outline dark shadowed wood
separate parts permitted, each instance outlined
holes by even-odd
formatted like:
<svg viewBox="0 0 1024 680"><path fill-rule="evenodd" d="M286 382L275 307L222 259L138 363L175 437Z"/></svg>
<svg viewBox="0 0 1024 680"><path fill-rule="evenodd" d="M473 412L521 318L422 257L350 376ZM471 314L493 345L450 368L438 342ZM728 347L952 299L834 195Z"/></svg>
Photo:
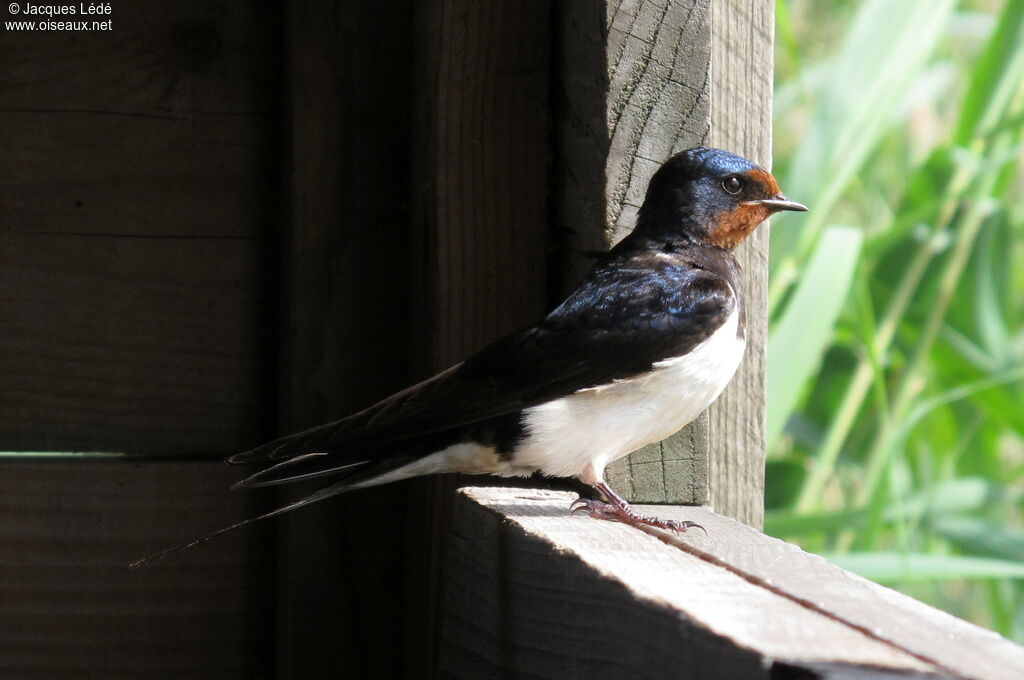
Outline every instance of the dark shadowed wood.
<svg viewBox="0 0 1024 680"><path fill-rule="evenodd" d="M220 463L106 462L0 463L0 676L8 679L213 677L246 679L270 677L273 583L265 528L239 533L132 572L126 565L138 558L257 513L262 499L257 495L223 495L234 476Z"/></svg>
<svg viewBox="0 0 1024 680"><path fill-rule="evenodd" d="M19 233L0 233L0 391L0 449L11 451L110 451L154 455L222 455L257 443L265 431L263 419L267 380L261 370L267 359L263 248L269 244L258 239L210 239Z"/></svg>
<svg viewBox="0 0 1024 680"><path fill-rule="evenodd" d="M591 263L587 252L606 250L632 229L649 179L663 161L677 151L706 142L710 123L710 3L706 0L671 0L667 2L642 1L629 3L560 3L558 10L556 129L558 143L556 227L563 246L561 291L571 291ZM668 503L702 503L708 500L708 432L704 416L676 436L645 448L609 467L608 481L633 501Z"/></svg>
<svg viewBox="0 0 1024 680"><path fill-rule="evenodd" d="M1 230L56 233L231 237L250 237L264 235L273 215L265 208L274 177L268 173L268 154L277 152L267 132L276 122L274 92L278 76L278 15L270 3L248 2L140 0L112 8L112 32L39 31L4 31L0 47L0 126L5 131L0 142L0 210L5 215Z"/></svg>
<svg viewBox="0 0 1024 680"><path fill-rule="evenodd" d="M424 49L437 51L424 56L419 87L415 195L417 209L413 224L417 263L425 261L415 298L427 313L416 336L414 351L422 356L421 370L430 374L460 361L502 335L532 321L545 311L547 222L546 187L547 154L548 13L546 4L537 0L479 3L466 0L441 0L427 4Z"/></svg>
<svg viewBox="0 0 1024 680"><path fill-rule="evenodd" d="M566 508L574 495L549 491L467 488L459 498L448 554L448 598L439 667L450 677L590 678L605 675L645 678L681 677L718 678L1019 678L1024 672L1024 649L998 636L843 571L816 557L704 508L647 507L662 516L699 521L709 533L690 532L682 536L568 515Z"/></svg>
<svg viewBox="0 0 1024 680"><path fill-rule="evenodd" d="M460 361L497 338L536 319L546 311L546 281L548 222L547 201L549 50L551 7L541 0L506 0L482 3L471 0L434 0L420 4L417 14L417 83L412 223L414 280L411 290L414 303L411 354L417 376L423 378ZM441 557L455 479L417 481L409 538L432 558L410 570L408 583L413 598L408 631L411 655L419 660L406 677L428 677L433 674L437 611L444 594L439 590Z"/></svg>
<svg viewBox="0 0 1024 680"><path fill-rule="evenodd" d="M216 457L251 446L268 435L273 378L269 271L278 179L278 16L272 3L148 0L113 6L112 32L4 32L0 44L0 418L0 451L119 451L147 461L3 462L0 474L0 677L20 678L270 677L273 575L266 528L239 534L133 573L128 562L259 512L263 497L232 495L225 490L234 477L219 463L164 463L157 458Z"/></svg>
<svg viewBox="0 0 1024 680"><path fill-rule="evenodd" d="M280 430L284 433L336 419L406 386L406 370L409 158L412 66L411 3L290 2L285 9L286 63L286 187L282 261ZM343 677L400 678L404 659L401 648L404 627L406 542L380 540L381 535L403 536L406 519L405 489L393 485L328 501L281 520L278 596L277 677L298 679ZM380 28L387 25L389 37L381 39Z"/></svg>
<svg viewBox="0 0 1024 680"><path fill-rule="evenodd" d="M767 319L768 225L763 225L736 251L737 258L744 271L747 302L748 337L745 357L733 381L709 412L711 451L710 504L719 512L756 527L763 523L764 483ZM771 164L774 4L771 0L721 0L713 3L712 22L712 118L710 144L741 154L769 168Z"/></svg>
<svg viewBox="0 0 1024 680"><path fill-rule="evenodd" d="M0 449L119 451L159 455L218 454L253 445L265 432L267 339L264 253L273 213L276 104L270 84L277 78L275 13L261 3L173 2L149 0L118 8L113 32L5 32L0 45L0 167L0 328Z"/></svg>

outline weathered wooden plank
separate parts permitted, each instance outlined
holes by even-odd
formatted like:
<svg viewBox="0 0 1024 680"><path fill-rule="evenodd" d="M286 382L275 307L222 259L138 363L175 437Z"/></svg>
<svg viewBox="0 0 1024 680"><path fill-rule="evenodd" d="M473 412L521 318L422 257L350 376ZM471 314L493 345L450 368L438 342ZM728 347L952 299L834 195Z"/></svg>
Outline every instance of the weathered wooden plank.
<svg viewBox="0 0 1024 680"><path fill-rule="evenodd" d="M408 202L410 169L412 65L411 3L332 2L309 0L285 6L285 223L282 235L279 427L283 433L337 419L407 385L408 290ZM405 620L405 568L412 550L404 540L382 541L380 535L404 536L406 519L405 489L391 485L332 500L279 520L277 672L279 678L402 677L405 656L401 649Z"/></svg>
<svg viewBox="0 0 1024 680"><path fill-rule="evenodd" d="M810 666L848 672L844 677L884 677L881 668L899 675L930 672L948 676L947 670L902 647L906 639L880 640L892 602L874 594L889 591L873 585L859 593L879 609L866 627L860 627L825 611L835 599L842 599L850 578L837 568L800 570L817 559L703 508L650 507L648 511L696 520L708 528L708 536L692 531L679 539L695 547L687 552L631 527L567 514L572 494L532 490L467 488L461 491L449 547L445 618L440 663L443 677L593 678L602 675L645 678L676 678L684 668L688 677L733 678L826 677L807 673ZM962 649L938 628L932 611L921 605L915 613L918 637L934 636L950 648L949 654L975 655L968 642ZM797 587L802 579L820 579L809 605L790 593L767 587L776 581L759 580L764 573L759 563ZM732 570L714 560L734 550L751 557L750 575ZM992 636L959 621L957 635ZM964 677L988 677L978 671Z"/></svg>
<svg viewBox="0 0 1024 680"><path fill-rule="evenodd" d="M705 142L708 134L712 83L710 79L710 47L711 3L707 0L639 1L607 4L607 51L609 82L607 122L611 139L606 168L608 178L606 211L607 239L615 244L632 229L650 178L664 160L676 152Z"/></svg>
<svg viewBox="0 0 1024 680"><path fill-rule="evenodd" d="M0 127L0 164L9 170L0 174L0 212L5 216L0 230L65 233L236 237L264 235L274 214L267 207L274 181L272 128L276 117L276 12L270 4L254 2L226 4L212 0L184 3L161 0L145 0L114 8L114 30L107 32L5 31L0 47Z"/></svg>
<svg viewBox="0 0 1024 680"><path fill-rule="evenodd" d="M536 319L546 308L547 179L548 115L547 111L549 14L547 4L538 0L479 3L466 0L437 0L423 10L434 38L424 43L437 53L424 56L424 67L434 71L422 74L417 120L419 144L416 162L414 235L417 261L427 260L418 276L417 301L424 308L421 350L427 349L421 369L428 374L457 363L498 337Z"/></svg>
<svg viewBox="0 0 1024 680"><path fill-rule="evenodd" d="M0 125L6 131L0 143L0 162L19 171L0 174L0 210L5 216L1 230L7 232L229 238L254 237L267 232L271 215L267 210L272 145L260 137L272 130L266 114L182 113L166 118L130 113L0 110ZM4 105L5 94L0 94L0 106Z"/></svg>
<svg viewBox="0 0 1024 680"><path fill-rule="evenodd" d="M112 8L113 31L6 31L0 50L5 67L0 79L5 109L75 111L82 113L122 113L128 117L213 112L229 115L266 112L266 92L252 85L272 85L279 72L272 64L275 52L265 53L277 43L276 8L261 2L224 3L213 0L195 0L186 3L163 0L140 0Z"/></svg>
<svg viewBox="0 0 1024 680"><path fill-rule="evenodd" d="M709 412L709 435L711 443L710 504L719 512L756 527L763 523L767 322L768 225L762 225L737 251L737 258L744 271L748 331L745 357L733 381ZM771 161L774 7L772 0L719 0L712 4L712 95L710 144L744 155L770 168Z"/></svg>
<svg viewBox="0 0 1024 680"><path fill-rule="evenodd" d="M113 32L7 31L0 43L0 167L0 416L0 449L7 451L112 451L152 457L153 462L4 462L0 480L0 676L24 678L268 677L270 669L271 577L266 531L253 530L132 573L129 561L259 512L259 496L229 496L224 489L234 477L220 463L157 463L156 456L218 456L250 446L266 435L271 382L267 251L276 202L277 20L272 4L146 0L113 7Z"/></svg>
<svg viewBox="0 0 1024 680"><path fill-rule="evenodd" d="M162 455L218 455L250 446L264 435L270 383L264 369L269 349L266 252L274 205L277 104L272 84L278 76L274 8L264 4L149 0L115 8L113 32L6 31L0 45L0 167L0 301L0 449L117 451Z"/></svg>
<svg viewBox="0 0 1024 680"><path fill-rule="evenodd" d="M708 141L711 97L710 62L711 3L707 0L640 0L636 2L560 3L558 7L557 97L556 113L559 160L557 168L556 227L563 246L561 290L571 290L590 264L589 252L605 250L631 230L651 175L672 153ZM708 501L708 429L704 415L679 435L641 450L608 468L608 481L632 500L665 503L703 503Z"/></svg>
<svg viewBox="0 0 1024 680"><path fill-rule="evenodd" d="M541 0L505 0L481 3L470 0L434 0L419 4L417 14L417 86L413 193L413 341L410 354L417 377L425 377L460 361L502 335L538 318L547 306L547 283L549 116L548 102L551 7ZM407 677L431 677L434 672L442 556L455 479L419 481L410 500L415 511L407 536L428 559L409 570L411 616L408 622L410 657L417 662L407 670Z"/></svg>
<svg viewBox="0 0 1024 680"><path fill-rule="evenodd" d="M994 632L966 622L895 591L845 571L816 555L804 552L798 547L764 535L757 530L704 509L690 508L658 508L658 513L670 518L685 518L697 521L707 529L708 537L695 536L675 537L653 528L651 533L706 560L712 560L740 576L871 635L932 664L937 671L958 677L992 680L1012 680L1024 677L1024 649Z"/></svg>
<svg viewBox="0 0 1024 680"><path fill-rule="evenodd" d="M185 677L253 678L270 677L270 638L272 634L272 556L264 550L267 527L239 532L137 571L127 569L130 561L257 513L262 503L259 495L226 495L223 490L234 476L219 463L43 462L5 462L0 465L0 675L6 678L130 678Z"/></svg>
<svg viewBox="0 0 1024 680"><path fill-rule="evenodd" d="M642 529L568 516L566 509L574 495L554 492L498 489L464 489L466 504L459 507L475 517L471 522L477 547L498 545L503 552L495 558L492 546L482 550L480 559L464 554L465 568L478 570L473 585L479 602L499 595L504 603L535 600L528 593L540 590L557 599L546 587L555 576L541 570L519 569L516 555L524 534L546 545L534 553L582 559L595 574L588 577L605 588L609 580L631 591L630 607L667 606L699 628L709 630L761 655L768 667L799 668L811 663L817 669L878 667L955 678L1007 680L1024 676L1024 649L1002 637L847 572L797 548L704 508L646 507L664 517L697 521L708 531L677 535L651 528ZM453 599L453 638L469 637L479 649L496 630ZM515 642L519 627L537 623L533 610L527 604L503 618L499 633ZM604 591L590 584L565 587L573 594L560 607L605 597ZM482 507L497 516L484 521L477 510ZM587 634L595 638L608 630L587 628ZM505 572L485 578L489 565ZM864 677L891 677L878 671L865 672ZM834 677L863 677L836 671ZM686 640L675 637L675 646L686 645ZM734 589L733 577L746 585ZM661 653L678 653L668 646ZM534 653L527 644L520 651ZM771 677L806 677L780 674ZM567 568L563 558L557 569ZM592 653L588 646L578 653Z"/></svg>
<svg viewBox="0 0 1024 680"><path fill-rule="evenodd" d="M110 451L158 455L222 455L257 443L264 428L266 380L260 369L268 361L262 241L250 239L191 239L0 233L0 437L0 449L11 451Z"/></svg>

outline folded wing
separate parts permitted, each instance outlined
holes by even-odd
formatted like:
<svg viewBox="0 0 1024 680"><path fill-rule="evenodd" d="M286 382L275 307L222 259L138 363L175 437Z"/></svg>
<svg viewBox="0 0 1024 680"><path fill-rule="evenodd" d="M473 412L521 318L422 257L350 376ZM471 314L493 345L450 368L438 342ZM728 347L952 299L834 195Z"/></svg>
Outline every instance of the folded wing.
<svg viewBox="0 0 1024 680"><path fill-rule="evenodd" d="M685 267L623 267L621 261L615 268L597 269L571 297L538 324L507 336L458 365L344 419L281 438L229 459L230 464L265 462L271 466L241 482L241 486L267 485L332 474L358 481L408 463L408 449L411 442L506 415L583 389L643 373L659 360L685 354L720 327L736 303L731 286L721 278L706 271Z"/></svg>

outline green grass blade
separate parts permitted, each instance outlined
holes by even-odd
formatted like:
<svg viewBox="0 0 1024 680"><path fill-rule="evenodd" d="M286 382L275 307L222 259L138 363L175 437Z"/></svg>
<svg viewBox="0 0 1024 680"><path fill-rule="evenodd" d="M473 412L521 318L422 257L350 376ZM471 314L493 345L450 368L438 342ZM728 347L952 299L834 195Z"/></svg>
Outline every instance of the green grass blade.
<svg viewBox="0 0 1024 680"><path fill-rule="evenodd" d="M997 253L995 243L996 229L988 228L981 234L974 274L975 296L975 311L978 329L987 351L988 355L995 357L998 365L1007 366L1014 360L1013 341L1004 319L1002 309L1002 292L996 278L998 273L997 258L1001 253Z"/></svg>
<svg viewBox="0 0 1024 680"><path fill-rule="evenodd" d="M901 583L958 579L980 579L1003 578L1024 579L1024 564L1002 559L968 556L914 553L862 552L856 553L825 555L826 559L851 572L880 583Z"/></svg>
<svg viewBox="0 0 1024 680"><path fill-rule="evenodd" d="M882 514L886 522L904 522L924 518L931 524L948 515L982 510L998 498L998 491L986 480L974 477L952 479L933 488L912 495L898 505L890 504ZM865 509L845 509L839 511L807 514L790 511L774 511L766 513L764 523L764 533L778 537L797 537L858 528L863 525L869 515Z"/></svg>
<svg viewBox="0 0 1024 680"><path fill-rule="evenodd" d="M799 71L800 69L801 59L799 47L794 32L788 8L787 0L777 0L775 4L776 29L779 45L783 46L787 55L792 61Z"/></svg>
<svg viewBox="0 0 1024 680"><path fill-rule="evenodd" d="M998 490L989 482L981 478L973 477L961 477L944 482L932 489L928 489L913 495L903 502L898 511L893 508L887 508L885 515L888 520L904 520L910 517L921 517L932 518L952 514L982 510L998 496Z"/></svg>
<svg viewBox="0 0 1024 680"><path fill-rule="evenodd" d="M1024 563L1024 532L1016 531L996 522L980 517L950 514L934 518L930 523L933 529L940 535L956 545L961 549L972 554L1011 560Z"/></svg>
<svg viewBox="0 0 1024 680"><path fill-rule="evenodd" d="M864 522L866 515L865 510L845 510L829 513L801 514L785 511L779 511L766 513L764 521L764 533L781 538L802 536L837 531L859 526Z"/></svg>
<svg viewBox="0 0 1024 680"><path fill-rule="evenodd" d="M769 291L771 315L776 316L775 308L796 277L799 263L811 250L819 237L836 202L861 170L887 130L895 123L908 87L922 73L940 38L954 6L951 0L906 0L896 3L886 0L868 0L859 7L854 23L830 67L830 75L816 103L816 116L809 124L785 177L784 186L788 194L810 205L813 211L799 229L776 229L772 231L771 258L772 278Z"/></svg>
<svg viewBox="0 0 1024 680"><path fill-rule="evenodd" d="M1024 50L1020 49L1024 41L1024 0L1011 0L1005 6L994 33L975 63L953 137L953 142L960 146L968 146L974 137L984 134L997 125L1020 83L1014 73L1020 70L1019 62L1024 59Z"/></svg>
<svg viewBox="0 0 1024 680"><path fill-rule="evenodd" d="M781 434L809 379L820 364L821 357L831 338L835 322L847 298L863 238L860 230L851 227L831 226L825 233L808 265L800 284L782 316L770 333L768 353L767 438L769 451Z"/></svg>

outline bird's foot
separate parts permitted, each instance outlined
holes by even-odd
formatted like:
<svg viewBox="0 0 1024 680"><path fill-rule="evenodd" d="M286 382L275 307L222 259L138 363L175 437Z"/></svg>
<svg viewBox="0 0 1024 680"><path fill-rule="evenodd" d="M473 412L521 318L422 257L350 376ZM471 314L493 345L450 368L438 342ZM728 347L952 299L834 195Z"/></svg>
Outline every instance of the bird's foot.
<svg viewBox="0 0 1024 680"><path fill-rule="evenodd" d="M620 521L617 507L609 503L586 498L581 496L574 501L570 506L570 514L573 515L581 511L585 511L589 517L614 521Z"/></svg>
<svg viewBox="0 0 1024 680"><path fill-rule="evenodd" d="M570 515L584 510L591 518L623 522L634 526L645 525L680 532L685 532L690 529L699 529L706 534L706 530L700 525L694 522L685 520L667 520L656 517L641 514L627 504L609 503L580 497L570 505Z"/></svg>

